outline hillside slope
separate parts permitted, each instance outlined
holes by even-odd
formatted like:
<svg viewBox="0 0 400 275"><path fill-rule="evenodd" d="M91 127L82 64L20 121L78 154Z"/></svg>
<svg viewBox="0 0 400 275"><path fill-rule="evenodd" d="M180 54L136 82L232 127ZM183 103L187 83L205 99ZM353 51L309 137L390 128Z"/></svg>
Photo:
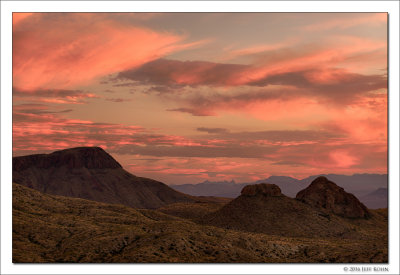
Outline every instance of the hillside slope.
<svg viewBox="0 0 400 275"><path fill-rule="evenodd" d="M289 262L305 263L310 262L387 262L387 245L383 237L379 241L350 239L292 238L237 231L202 225L183 219L166 215L155 210L143 209L137 210L121 205L100 203L81 199L50 195L13 183L13 263L68 262L93 263L155 263L159 262L202 263ZM382 218L386 214L381 212Z"/></svg>
<svg viewBox="0 0 400 275"><path fill-rule="evenodd" d="M137 177L124 170L118 162L102 149L98 147L78 147L54 152L50 154L43 154L15 157L13 159L13 182L50 194L81 198L102 202L122 204L128 206L139 208L157 208L170 203L181 202L190 202L194 200L191 197L175 190L160 182L146 178Z"/></svg>

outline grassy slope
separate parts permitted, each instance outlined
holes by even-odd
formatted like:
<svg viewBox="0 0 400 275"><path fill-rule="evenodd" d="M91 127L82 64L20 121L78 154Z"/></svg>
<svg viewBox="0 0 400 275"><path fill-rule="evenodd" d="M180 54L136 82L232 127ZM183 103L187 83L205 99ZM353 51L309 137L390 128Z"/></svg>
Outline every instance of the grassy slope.
<svg viewBox="0 0 400 275"><path fill-rule="evenodd" d="M387 246L385 240L377 241L331 239L291 238L231 230L198 224L186 219L169 215L153 210L137 210L120 205L107 204L79 199L48 195L13 183L13 263L30 262L210 262L371 262L387 262ZM206 212L213 211L218 202L204 202L193 205L199 216Z"/></svg>

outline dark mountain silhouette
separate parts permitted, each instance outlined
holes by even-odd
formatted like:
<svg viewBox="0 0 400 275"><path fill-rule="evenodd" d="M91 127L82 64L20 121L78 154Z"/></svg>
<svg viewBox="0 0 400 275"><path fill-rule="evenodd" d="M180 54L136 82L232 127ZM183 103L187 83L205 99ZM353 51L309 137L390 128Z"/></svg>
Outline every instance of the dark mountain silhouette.
<svg viewBox="0 0 400 275"><path fill-rule="evenodd" d="M248 183L235 183L234 181L212 182L207 181L197 184L169 185L174 189L184 193L196 196L215 196L231 198L235 198L239 196L241 191L244 186L266 182L278 185L284 195L294 198L299 191L305 188L315 179L320 176L324 176L336 183L341 187L358 197L368 208L377 208L376 205L384 205L386 201L382 198L383 201L378 203L379 198L377 197L373 202L368 199L364 201L364 196L374 191L378 188L387 188L387 183L388 181L387 174L355 174L350 176L346 175L328 174L321 174L308 177L304 179L300 180L291 177L283 176L272 176L266 179Z"/></svg>
<svg viewBox="0 0 400 275"><path fill-rule="evenodd" d="M88 199L101 202L123 204L131 207L142 208L157 208L169 203L182 202L189 202L194 200L190 196L181 193L160 182L147 178L137 177L124 170L120 164L101 148L97 147L78 147L54 152L50 154L41 154L16 157L13 158L13 182L35 189L44 193Z"/></svg>
<svg viewBox="0 0 400 275"><path fill-rule="evenodd" d="M298 199L290 198L282 194L280 189L277 185L265 183L245 186L241 191L241 195L218 210L205 216L203 220L204 223L231 229L287 236L306 237L318 236L323 237L358 238L362 235L358 233L354 232L354 223L372 224L378 221L369 222L365 218L372 218L367 209L352 195L346 192L335 184L329 181L321 181L318 177L310 186L303 190L297 195ZM324 184L327 191L320 191L321 184ZM359 218L355 221L346 217ZM321 204L318 204L315 199L321 200Z"/></svg>
<svg viewBox="0 0 400 275"><path fill-rule="evenodd" d="M378 189L360 198L360 199L364 204L370 208L374 209L383 208L387 208L388 206L388 189L386 188L378 188Z"/></svg>
<svg viewBox="0 0 400 275"><path fill-rule="evenodd" d="M328 180L326 177L320 176L314 180L307 188L301 191L296 195L296 199L317 208L319 208L343 217L350 218L367 218L371 216L367 208L352 194L345 192L344 189L338 186L333 182Z"/></svg>

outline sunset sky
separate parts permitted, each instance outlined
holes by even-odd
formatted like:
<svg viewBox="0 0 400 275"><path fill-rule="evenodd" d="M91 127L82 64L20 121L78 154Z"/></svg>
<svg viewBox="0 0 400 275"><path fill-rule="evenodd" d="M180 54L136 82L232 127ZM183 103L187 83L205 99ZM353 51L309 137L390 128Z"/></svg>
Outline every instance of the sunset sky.
<svg viewBox="0 0 400 275"><path fill-rule="evenodd" d="M13 14L13 155L18 156L80 146L100 146L112 155L126 169L135 175L149 177L170 184L196 183L203 181L234 180L238 182L248 182L274 175L283 175L301 178L322 173L352 174L357 173L387 173L387 13L18 13Z"/></svg>

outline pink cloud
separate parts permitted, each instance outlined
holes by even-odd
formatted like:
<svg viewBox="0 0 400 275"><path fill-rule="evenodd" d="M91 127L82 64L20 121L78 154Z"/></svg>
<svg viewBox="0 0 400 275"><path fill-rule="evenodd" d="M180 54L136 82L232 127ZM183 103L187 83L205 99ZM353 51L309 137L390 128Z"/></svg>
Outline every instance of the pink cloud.
<svg viewBox="0 0 400 275"><path fill-rule="evenodd" d="M14 26L21 22L25 19L33 14L33 13L26 12L24 13L20 13L14 12L13 15L13 26Z"/></svg>
<svg viewBox="0 0 400 275"><path fill-rule="evenodd" d="M15 25L13 31L13 78L14 86L22 90L27 90L57 88L66 88L88 83L97 77L138 66L172 52L196 45L196 43L186 44L181 43L184 37L179 35L163 32L158 32L148 29L124 24L101 15L89 13L49 13L45 14L36 14ZM22 17L16 14L16 18Z"/></svg>
<svg viewBox="0 0 400 275"><path fill-rule="evenodd" d="M222 141L213 139L209 140L206 139L202 140L189 138L177 135L166 135L157 133L139 126L133 126L109 123L97 123L86 120L65 118L61 114L71 110L51 111L48 106L41 104L22 104L14 106L13 119L13 149L14 153L19 155L36 147L36 151L51 151L68 147L87 146L99 146L113 150L124 150L127 146L140 153L140 148L148 146L155 150L160 147L195 148L213 148L220 145Z"/></svg>
<svg viewBox="0 0 400 275"><path fill-rule="evenodd" d="M330 159L334 161L334 163L335 167L344 168L346 168L354 166L356 164L358 164L358 160L356 156L354 155L350 155L349 152L348 152L344 150L335 150L331 152L330 151L329 157L330 155Z"/></svg>
<svg viewBox="0 0 400 275"><path fill-rule="evenodd" d="M13 88L13 100L18 101L28 101L34 103L44 103L67 104L80 104L87 103L87 99L99 98L99 96L93 93L90 93L79 90L74 90L50 89L42 90L24 91L19 89Z"/></svg>
<svg viewBox="0 0 400 275"><path fill-rule="evenodd" d="M143 176L155 178L161 181L174 184L200 182L206 180L216 181L233 179L239 182L247 182L266 178L271 175L285 175L299 178L303 178L312 174L329 173L349 174L358 173L387 173L386 152L380 150L373 145L366 145L354 144L327 146L321 142L321 144L305 145L295 145L286 147L282 147L274 153L272 153L266 158L250 158L220 157L216 158L212 157L166 157L155 159L144 159L140 155L133 159L131 158L127 163L133 164L129 169L132 173Z"/></svg>
<svg viewBox="0 0 400 275"><path fill-rule="evenodd" d="M354 142L368 144L376 144L387 145L387 121L388 117L387 110L387 94L383 93L379 94L372 94L359 99L359 100L341 110L333 109L329 120L326 120L316 126L326 130L344 133L348 136L348 140Z"/></svg>
<svg viewBox="0 0 400 275"><path fill-rule="evenodd" d="M309 70L318 71L322 70L326 72L329 70L335 71L338 66L343 62L349 60L352 56L364 53L368 53L380 50L386 51L387 41L377 41L363 38L348 36L334 36L324 43L313 45L306 45L274 50L259 56L258 60L252 67L239 77L235 79L234 85L240 85L246 83L250 83L264 78L268 76L290 72ZM375 69L378 65L380 70L386 68L386 59L380 59L379 64L373 63L364 64L364 67ZM347 71L352 72L350 66Z"/></svg>
<svg viewBox="0 0 400 275"><path fill-rule="evenodd" d="M45 105L35 104L21 104L14 107L13 124L13 151L15 155L44 152L78 146L100 146L122 159L121 164L129 168L132 173L169 182L199 179L247 181L251 179L260 178L270 173L300 177L321 173L346 173L385 172L387 168L387 143L374 134L369 135L371 131L380 132L384 130L384 122L379 126L369 125L367 119L362 120L362 112L351 121L346 123L346 113L338 120L332 120L338 124L320 125L320 130L291 130L248 132L238 132L226 131L221 128L216 131L192 138L178 135L164 135L138 126L104 123L95 123L91 121L65 118L61 116L62 110L50 111ZM372 105L366 100L353 107L355 114L363 108L370 108L384 104L381 97L371 97ZM350 130L358 127L369 130L361 136ZM376 116L384 112L378 106Z"/></svg>
<svg viewBox="0 0 400 275"><path fill-rule="evenodd" d="M293 75L292 79L285 79L293 82L284 84L301 85L308 81L307 85L335 84L340 85L340 81L350 81L354 77L372 77L377 76L377 72L383 70L387 67L386 57L386 41L375 40L351 36L334 36L317 44L301 45L294 45L282 48L276 47L256 54L252 64L228 64L198 61L184 61L161 59L150 62L140 67L121 72L118 76L119 79L129 79L146 84L176 86L218 86L222 87L241 86L265 86L269 84L277 84L266 81L282 75ZM360 64L359 59L368 55L367 62ZM297 83L293 77L301 79L304 83Z"/></svg>

